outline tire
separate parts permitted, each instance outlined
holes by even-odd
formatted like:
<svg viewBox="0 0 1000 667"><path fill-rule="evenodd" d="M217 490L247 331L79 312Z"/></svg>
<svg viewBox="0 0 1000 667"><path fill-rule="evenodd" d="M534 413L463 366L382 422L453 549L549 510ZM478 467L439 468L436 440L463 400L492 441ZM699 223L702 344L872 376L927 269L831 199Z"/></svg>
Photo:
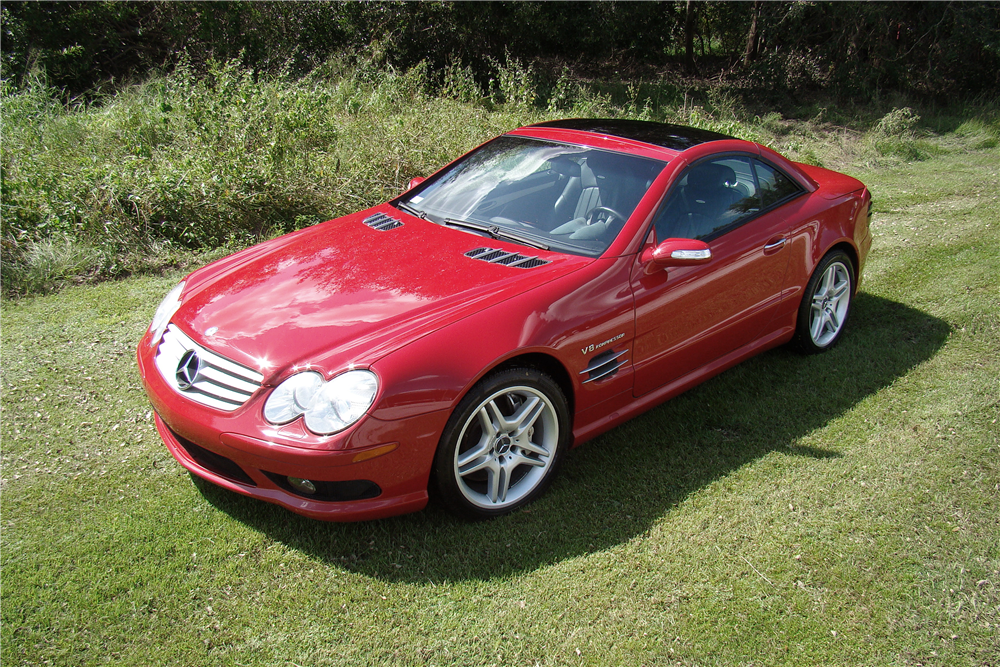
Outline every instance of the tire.
<svg viewBox="0 0 1000 667"><path fill-rule="evenodd" d="M823 258L808 281L798 312L796 330L792 343L799 351L810 354L826 351L835 345L841 337L850 312L856 285L853 263L845 251L833 250Z"/></svg>
<svg viewBox="0 0 1000 667"><path fill-rule="evenodd" d="M481 380L463 399L447 423L435 457L434 474L441 499L449 510L465 518L486 519L510 513L531 502L544 492L552 479L570 438L569 409L565 396L557 383L544 373L532 368L515 368L496 372Z"/></svg>

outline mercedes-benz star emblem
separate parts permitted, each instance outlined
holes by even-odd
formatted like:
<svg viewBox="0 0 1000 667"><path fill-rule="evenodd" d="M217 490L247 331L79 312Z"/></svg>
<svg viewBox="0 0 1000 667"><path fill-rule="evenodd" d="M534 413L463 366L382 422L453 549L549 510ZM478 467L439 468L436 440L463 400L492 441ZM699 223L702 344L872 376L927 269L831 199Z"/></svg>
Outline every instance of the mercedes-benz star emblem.
<svg viewBox="0 0 1000 667"><path fill-rule="evenodd" d="M195 350L188 350L181 358L178 364L176 372L176 379L180 390L186 391L192 388L192 387L198 379L199 372L201 368L201 360Z"/></svg>

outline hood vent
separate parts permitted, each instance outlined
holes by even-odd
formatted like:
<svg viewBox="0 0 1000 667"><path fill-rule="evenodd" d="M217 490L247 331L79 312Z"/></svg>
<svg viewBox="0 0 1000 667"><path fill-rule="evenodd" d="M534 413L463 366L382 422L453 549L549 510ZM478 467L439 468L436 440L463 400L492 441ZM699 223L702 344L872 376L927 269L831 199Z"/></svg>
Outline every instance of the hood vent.
<svg viewBox="0 0 1000 667"><path fill-rule="evenodd" d="M401 221L384 213L377 213L364 219L363 222L368 226L379 231L388 231L403 226Z"/></svg>
<svg viewBox="0 0 1000 667"><path fill-rule="evenodd" d="M535 256L527 256L498 249L486 248L476 248L465 253L466 257L481 260L486 262L519 268L533 268L550 263L548 260L542 260Z"/></svg>

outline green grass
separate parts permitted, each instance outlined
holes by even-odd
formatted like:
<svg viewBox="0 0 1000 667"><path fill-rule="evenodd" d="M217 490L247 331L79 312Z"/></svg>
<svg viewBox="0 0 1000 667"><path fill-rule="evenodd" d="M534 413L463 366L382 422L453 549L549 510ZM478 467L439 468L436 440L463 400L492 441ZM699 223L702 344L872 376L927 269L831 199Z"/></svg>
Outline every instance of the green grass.
<svg viewBox="0 0 1000 667"><path fill-rule="evenodd" d="M832 352L808 358L780 349L755 358L572 452L548 495L516 515L484 523L463 523L434 505L419 514L354 525L314 522L192 479L175 463L156 436L135 369L134 348L160 298L182 274L176 270L3 302L0 658L3 664L444 665L996 665L1000 651L1000 235L1000 151L989 145L990 127L923 139L936 147L920 162L847 147L842 135L799 124L781 127L784 139L864 179L875 194L874 245L845 339Z"/></svg>

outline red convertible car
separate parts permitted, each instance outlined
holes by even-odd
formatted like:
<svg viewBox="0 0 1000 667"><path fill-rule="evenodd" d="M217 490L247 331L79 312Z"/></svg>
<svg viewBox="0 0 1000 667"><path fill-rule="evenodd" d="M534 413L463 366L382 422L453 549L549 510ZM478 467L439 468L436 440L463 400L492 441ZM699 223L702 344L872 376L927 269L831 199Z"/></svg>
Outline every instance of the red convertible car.
<svg viewBox="0 0 1000 667"><path fill-rule="evenodd" d="M489 141L387 203L266 242L194 271L165 297L138 349L138 362L161 438L183 467L216 485L322 520L363 520L421 510L432 493L458 514L480 519L510 513L543 493L566 451L764 350L788 343L807 353L828 350L842 334L869 248L870 195L861 181L826 169L795 163L759 144L693 128L638 121L574 119L526 126Z"/></svg>

